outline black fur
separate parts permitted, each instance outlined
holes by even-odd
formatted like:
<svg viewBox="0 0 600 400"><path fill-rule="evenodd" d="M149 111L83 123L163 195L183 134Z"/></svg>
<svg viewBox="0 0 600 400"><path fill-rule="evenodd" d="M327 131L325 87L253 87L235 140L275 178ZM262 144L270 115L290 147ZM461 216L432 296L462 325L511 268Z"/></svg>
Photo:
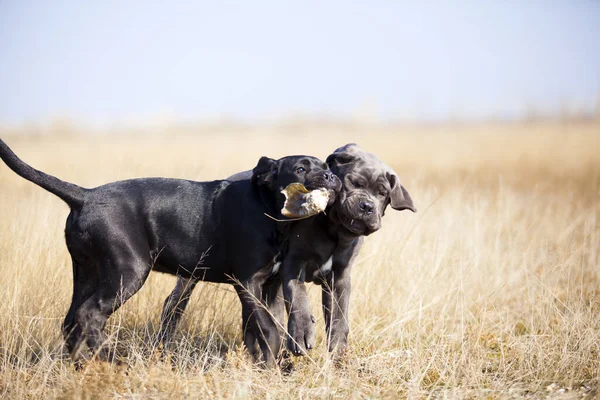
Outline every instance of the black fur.
<svg viewBox="0 0 600 400"><path fill-rule="evenodd" d="M152 178L135 179L111 183L92 189L85 189L36 170L22 161L0 139L0 156L16 173L60 197L71 207L65 230L66 243L73 262L74 288L72 302L63 325L63 332L72 357L77 360L86 355L84 345L103 356L104 327L109 316L141 288L151 270L177 275L194 282L199 280L234 284L242 302L245 343L258 341L264 362L273 364L282 340L269 333L277 330L276 323L262 305L263 295L274 302L277 296L263 288L271 274L283 239L276 222L266 217L264 213L281 218L280 211L284 199L279 190L293 182L304 183L308 188L329 187L333 184L332 174L321 160L306 156L291 156L276 160L262 157L255 169L252 178L235 181L220 180L209 182L198 182L178 179Z"/></svg>

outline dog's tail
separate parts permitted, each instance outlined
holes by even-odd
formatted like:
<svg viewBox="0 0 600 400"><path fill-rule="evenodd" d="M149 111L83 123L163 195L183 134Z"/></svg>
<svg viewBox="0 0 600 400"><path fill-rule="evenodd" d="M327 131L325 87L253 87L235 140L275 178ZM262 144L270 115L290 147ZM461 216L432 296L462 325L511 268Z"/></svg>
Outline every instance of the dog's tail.
<svg viewBox="0 0 600 400"><path fill-rule="evenodd" d="M0 158L16 173L22 177L36 184L59 197L72 207L77 207L82 205L86 189L71 183L66 182L33 168L20 159L16 155L8 146L4 141L0 139Z"/></svg>

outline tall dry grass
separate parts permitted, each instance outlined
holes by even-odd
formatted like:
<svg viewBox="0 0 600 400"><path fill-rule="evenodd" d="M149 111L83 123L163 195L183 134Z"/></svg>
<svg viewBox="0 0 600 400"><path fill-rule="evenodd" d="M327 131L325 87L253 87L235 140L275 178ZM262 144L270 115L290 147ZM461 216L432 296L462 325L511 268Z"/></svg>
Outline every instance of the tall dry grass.
<svg viewBox="0 0 600 400"><path fill-rule="evenodd" d="M589 122L573 124L560 123L372 128L360 127L260 128L193 135L172 131L164 135L4 137L16 152L35 167L87 187L130 177L163 176L203 180L216 179L253 166L261 155L311 154L324 158L336 147L354 140L393 166L417 203L419 214L388 211L381 231L369 237L353 273L350 319L352 350L344 367L336 368L327 356L317 287L310 288L313 311L318 317L318 345L309 358L295 359L292 374L258 370L249 363L241 347L240 306L232 289L225 285L201 284L196 290L169 356L163 360L151 346L163 301L174 285L174 277L152 274L143 289L109 320L110 345L121 357L123 364L90 363L83 371L75 371L63 348L59 327L70 303L72 283L70 262L62 232L68 209L60 200L20 178L0 163L0 394L12 398L143 398L147 397L238 398L493 397L594 397L600 375L600 224L600 125Z"/></svg>

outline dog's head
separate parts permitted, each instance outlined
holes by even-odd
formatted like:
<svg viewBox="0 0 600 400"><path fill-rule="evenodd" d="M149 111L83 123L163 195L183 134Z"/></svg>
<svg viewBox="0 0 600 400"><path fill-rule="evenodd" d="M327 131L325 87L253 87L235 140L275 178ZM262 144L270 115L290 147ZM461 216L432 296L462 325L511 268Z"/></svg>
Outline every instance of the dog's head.
<svg viewBox="0 0 600 400"><path fill-rule="evenodd" d="M381 219L388 205L397 210L410 210L416 213L416 209L408 192L400 183L396 173L373 154L365 151L355 144L349 144L335 150L326 160L331 169L342 181L342 189L338 195L336 205L334 205L340 220L344 227L355 234L368 235L381 228Z"/></svg>
<svg viewBox="0 0 600 400"><path fill-rule="evenodd" d="M300 155L289 156L276 160L266 157L261 157L257 165L253 170L252 179L253 183L261 187L266 188L277 194L279 199L283 202L284 196L279 192L292 183L300 183L310 190L321 188L326 188L329 193L329 205L333 204L342 186L340 179L332 173L327 164L315 157Z"/></svg>

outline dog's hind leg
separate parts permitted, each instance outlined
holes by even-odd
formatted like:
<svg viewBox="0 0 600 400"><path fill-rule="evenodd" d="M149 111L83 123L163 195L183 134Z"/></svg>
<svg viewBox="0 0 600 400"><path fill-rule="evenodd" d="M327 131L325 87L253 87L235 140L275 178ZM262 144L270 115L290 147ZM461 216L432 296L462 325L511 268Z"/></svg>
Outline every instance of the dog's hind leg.
<svg viewBox="0 0 600 400"><path fill-rule="evenodd" d="M186 278L179 276L175 287L171 294L165 300L161 317L161 325L157 340L160 343L166 344L171 340L175 330L186 308L192 293L198 281L192 278Z"/></svg>
<svg viewBox="0 0 600 400"><path fill-rule="evenodd" d="M63 323L62 333L68 350L72 358L78 358L77 354L80 349L76 349L78 343L81 343L81 337L82 333L81 328L75 321L75 314L77 310L96 290L98 279L95 267L90 268L82 263L77 261L73 257L73 294L71 304Z"/></svg>
<svg viewBox="0 0 600 400"><path fill-rule="evenodd" d="M128 254L124 250L106 259L99 264L101 281L96 290L78 309L75 313L75 322L82 328L82 335L91 351L102 359L106 359L107 355L103 345L106 340L104 330L107 320L113 313L142 287L151 269L150 260L136 255ZM149 254L149 250L144 252L136 252L136 254Z"/></svg>

